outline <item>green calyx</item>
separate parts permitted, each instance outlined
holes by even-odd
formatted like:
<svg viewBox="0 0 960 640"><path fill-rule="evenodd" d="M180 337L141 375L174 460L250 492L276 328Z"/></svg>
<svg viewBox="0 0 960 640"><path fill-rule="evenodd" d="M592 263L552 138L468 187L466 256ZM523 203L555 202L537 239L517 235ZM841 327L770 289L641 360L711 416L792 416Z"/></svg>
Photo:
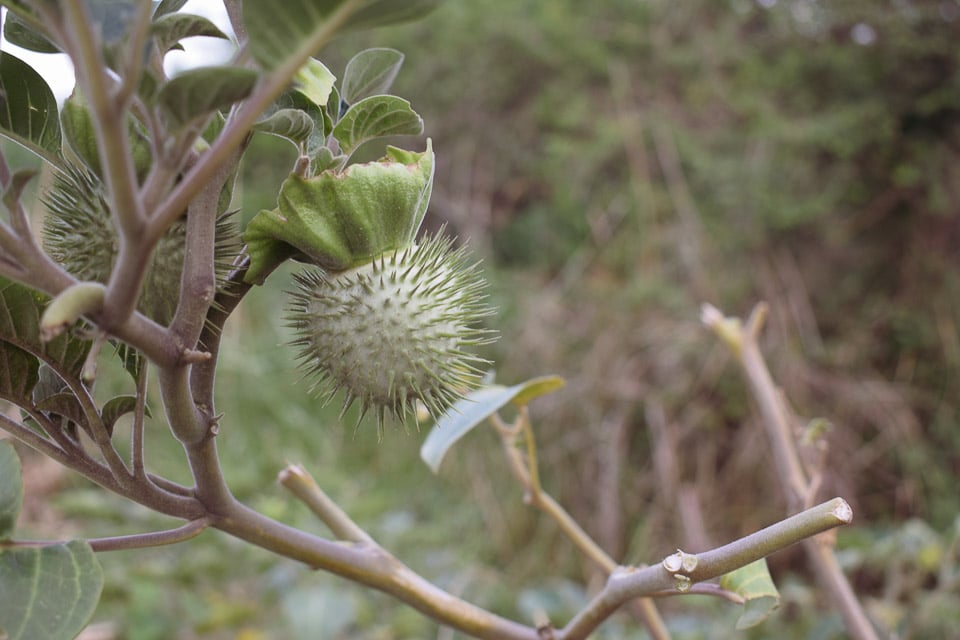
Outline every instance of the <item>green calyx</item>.
<svg viewBox="0 0 960 640"><path fill-rule="evenodd" d="M484 283L476 263L470 262L464 249L453 249L451 240L434 237L423 242L382 256L355 269L333 274L313 269L296 277L298 288L292 293L289 320L296 333L302 364L314 381L313 389L328 401L339 391L344 391L343 413L357 400L362 414L374 411L381 429L387 412L402 420L420 403L435 417L481 381L486 361L466 351L470 347L492 341L492 332L478 327L482 319L493 312L485 303Z"/></svg>
<svg viewBox="0 0 960 640"><path fill-rule="evenodd" d="M341 171L329 170L309 179L292 175L282 185L277 209L260 211L251 221L244 234L251 262L245 280L249 283L261 283L277 265L290 258L315 264L330 272L345 271L369 262L387 252L404 248L411 244L425 214L432 190L434 158L429 140L426 150L419 153L388 147L386 157L376 162L351 165Z"/></svg>

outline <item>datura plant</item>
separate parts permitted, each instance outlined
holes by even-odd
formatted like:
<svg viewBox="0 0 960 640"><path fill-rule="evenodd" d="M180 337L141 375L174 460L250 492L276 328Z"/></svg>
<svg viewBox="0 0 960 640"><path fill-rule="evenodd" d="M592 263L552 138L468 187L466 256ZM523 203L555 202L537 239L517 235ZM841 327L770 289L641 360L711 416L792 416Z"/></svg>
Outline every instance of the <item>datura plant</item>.
<svg viewBox="0 0 960 640"><path fill-rule="evenodd" d="M479 271L463 249L454 249L451 240L438 236L415 240L429 201L433 178L433 152L428 140L427 150L418 154L390 147L381 161L322 171L314 177L291 176L281 187L278 208L257 214L244 233L252 260L246 278L255 281L277 261L289 256L318 266L297 276L288 318L297 335L301 363L315 380L314 387L329 400L339 389L345 394L341 415L357 400L361 417L372 409L381 428L388 412L402 420L420 405L435 417L480 381L485 362L466 349L490 340L490 332L479 327L482 319L492 312L484 303L484 284Z"/></svg>
<svg viewBox="0 0 960 640"><path fill-rule="evenodd" d="M17 540L16 525L23 500L19 454L9 442L0 440L0 638L66 640L79 635L94 614L105 580L97 554L184 542L209 527L279 555L392 595L439 624L478 638L509 640L583 640L627 602L653 638L670 637L650 596L702 593L746 604L742 624L758 624L776 605L778 597L762 558L768 553L850 521L851 511L841 498L812 506L813 489L803 491L800 513L729 545L701 554L677 553L647 565L620 568L545 491L540 479L528 402L564 385L554 376L510 386L493 384L490 364L476 351L495 337L478 260L450 237L420 231L432 195L435 161L431 140L422 138L403 149L383 143L424 133L423 122L407 100L388 93L404 57L392 48L367 49L350 58L339 80L316 56L338 32L406 21L428 13L440 0L223 0L229 34L206 18L183 12L185 0L0 0L4 19L0 71L0 275L0 428L21 445L49 457L116 495L183 522L172 529L77 540ZM447 451L479 424L490 423L530 504L544 510L594 564L610 575L607 586L565 625L553 624L545 611L522 623L485 610L431 584L384 549L325 494L301 466L284 468L279 482L319 517L335 539L296 529L242 504L233 494L221 466L217 442L246 427L257 438L290 425L252 425L218 410L215 385L224 327L250 293L291 260L297 263L285 311L268 320L292 327L291 361L298 357L312 390L323 398L342 397L341 419L351 406L376 421L381 436L386 421L435 418L420 455L435 473ZM253 138L277 135L294 146L297 155L272 207L250 216L234 193L234 182ZM8 43L43 53L65 52L74 65L77 86L61 105L31 64L7 51ZM237 41L231 61L170 74L165 55L195 36ZM191 481L187 485L159 474L147 455L148 443L166 436L179 445ZM741 354L749 352L735 322L713 319ZM810 547L826 568L839 567L826 544ZM806 487L801 467L783 486ZM497 412L509 404L515 420L508 425ZM8 162L11 141L20 147L16 163ZM833 593L836 602L856 603L849 593ZM327 437L311 422L310 437Z"/></svg>

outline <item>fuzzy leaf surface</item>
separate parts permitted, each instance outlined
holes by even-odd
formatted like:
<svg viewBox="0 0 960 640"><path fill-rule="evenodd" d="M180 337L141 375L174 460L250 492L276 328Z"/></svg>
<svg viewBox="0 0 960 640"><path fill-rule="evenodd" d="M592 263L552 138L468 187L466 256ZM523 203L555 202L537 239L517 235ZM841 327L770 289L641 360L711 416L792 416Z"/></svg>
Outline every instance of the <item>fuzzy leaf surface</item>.
<svg viewBox="0 0 960 640"><path fill-rule="evenodd" d="M253 130L289 139L296 144L303 142L309 139L315 128L314 120L304 111L297 109L280 109L265 119L254 124Z"/></svg>
<svg viewBox="0 0 960 640"><path fill-rule="evenodd" d="M514 386L492 385L476 390L454 404L444 415L439 418L431 429L420 450L421 458L433 472L437 473L445 455L459 440L494 413L510 403L523 406L536 397L551 392L564 386L564 380L556 376L546 376L532 379Z"/></svg>
<svg viewBox="0 0 960 640"><path fill-rule="evenodd" d="M333 129L333 134L340 144L345 154L349 156L363 143L379 137L395 135L420 135L423 131L423 120L410 106L408 101L395 96L379 95L363 99L350 107L346 113Z"/></svg>
<svg viewBox="0 0 960 640"><path fill-rule="evenodd" d="M312 178L289 177L281 187L277 209L259 212L249 223L243 236L252 262L244 279L251 283L261 282L281 261L294 256L332 271L342 271L371 260L386 251L400 249L411 242L423 219L431 194L434 165L432 148L429 144L426 151L418 153L388 147L387 157L378 162L352 165L342 172L325 172Z"/></svg>
<svg viewBox="0 0 960 640"><path fill-rule="evenodd" d="M64 544L41 546L19 546L0 549L0 631L5 632L8 640L28 640L42 638L46 640L70 640L80 633L94 612L103 586L103 573L93 551L85 541L75 540Z"/></svg>
<svg viewBox="0 0 960 640"><path fill-rule="evenodd" d="M353 104L365 98L375 95L385 94L392 85L404 61L404 54L394 49L386 48L373 48L359 52L347 63L341 87L341 98L349 104Z"/></svg>
<svg viewBox="0 0 960 640"><path fill-rule="evenodd" d="M10 539L21 508L23 495L22 478L22 472L20 460L11 442L7 441L0 441L0 541Z"/></svg>
<svg viewBox="0 0 960 640"><path fill-rule="evenodd" d="M210 66L186 71L175 77L161 87L157 95L157 103L161 105L173 124L181 127L200 117L205 116L214 111L226 108L249 95L257 81L259 75L253 70L232 66Z"/></svg>
<svg viewBox="0 0 960 640"><path fill-rule="evenodd" d="M767 564L765 559L760 559L721 577L720 584L722 588L737 593L746 599L743 612L736 623L736 629L745 629L758 625L769 616L771 612L779 606L780 595L770 575Z"/></svg>
<svg viewBox="0 0 960 640"><path fill-rule="evenodd" d="M8 53L0 51L0 134L12 139L55 165L61 164L59 158L61 135L58 119L58 109L56 100L48 85L39 74L23 61Z"/></svg>

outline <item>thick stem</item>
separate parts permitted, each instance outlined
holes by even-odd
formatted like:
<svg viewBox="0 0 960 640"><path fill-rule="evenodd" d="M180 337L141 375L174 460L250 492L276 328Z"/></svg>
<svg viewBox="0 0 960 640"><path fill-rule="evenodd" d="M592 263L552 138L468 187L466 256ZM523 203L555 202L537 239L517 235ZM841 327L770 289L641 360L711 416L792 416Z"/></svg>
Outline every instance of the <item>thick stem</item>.
<svg viewBox="0 0 960 640"><path fill-rule="evenodd" d="M235 502L215 519L213 526L248 542L311 566L388 593L442 624L447 625L477 638L492 640L539 640L536 629L502 618L464 601L429 583L378 546L364 543L347 544L328 541L276 522Z"/></svg>

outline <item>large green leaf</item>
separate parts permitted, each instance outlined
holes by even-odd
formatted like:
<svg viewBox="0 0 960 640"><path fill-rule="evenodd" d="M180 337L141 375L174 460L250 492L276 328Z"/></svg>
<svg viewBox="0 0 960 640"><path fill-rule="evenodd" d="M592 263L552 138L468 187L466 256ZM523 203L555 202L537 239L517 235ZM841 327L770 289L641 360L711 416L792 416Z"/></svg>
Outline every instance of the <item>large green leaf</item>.
<svg viewBox="0 0 960 640"><path fill-rule="evenodd" d="M423 132L423 122L419 115L412 110L408 101L395 96L379 95L366 98L351 106L343 117L333 129L333 134L340 144L345 154L349 156L363 143L378 137L397 135L418 135Z"/></svg>
<svg viewBox="0 0 960 640"><path fill-rule="evenodd" d="M40 75L23 61L8 53L0 51L0 134L10 138L54 164L60 164L59 154L61 143L57 103L52 91Z"/></svg>
<svg viewBox="0 0 960 640"><path fill-rule="evenodd" d="M210 66L186 71L175 77L161 87L157 95L157 103L162 107L174 126L183 126L198 118L217 110L226 108L249 95L257 81L258 75L254 70L233 66Z"/></svg>
<svg viewBox="0 0 960 640"><path fill-rule="evenodd" d="M413 19L424 15L437 6L441 0L286 0L279 2L272 0L244 0L243 5L243 18L247 27L251 54L264 69L276 69L292 60L305 59L325 43L329 26L326 21L339 10L350 10L341 26L345 28L369 28Z"/></svg>
<svg viewBox="0 0 960 640"><path fill-rule="evenodd" d="M75 540L64 544L40 546L20 546L0 548L0 631L5 632L8 640L71 640L84 628L95 610L103 585L103 573L94 553L87 542Z"/></svg>
<svg viewBox="0 0 960 640"><path fill-rule="evenodd" d="M0 541L10 539L22 504L22 496L23 492L20 460L12 444L7 441L0 441Z"/></svg>
<svg viewBox="0 0 960 640"><path fill-rule="evenodd" d="M480 423L509 403L522 407L536 397L551 392L564 386L564 380L556 376L546 376L532 379L514 386L493 385L476 390L457 402L435 423L420 449L420 457L434 473L438 472L440 464L448 451L464 436Z"/></svg>
<svg viewBox="0 0 960 640"><path fill-rule="evenodd" d="M398 50L387 48L373 48L362 51L354 56L346 65L341 86L341 97L349 104L353 104L367 97L384 94L388 91L401 67L405 56Z"/></svg>
<svg viewBox="0 0 960 640"><path fill-rule="evenodd" d="M769 616L771 612L779 606L780 596L770 575L765 559L760 559L721 577L720 585L723 589L734 592L745 598L744 610L736 624L736 629L745 629L759 624Z"/></svg>

